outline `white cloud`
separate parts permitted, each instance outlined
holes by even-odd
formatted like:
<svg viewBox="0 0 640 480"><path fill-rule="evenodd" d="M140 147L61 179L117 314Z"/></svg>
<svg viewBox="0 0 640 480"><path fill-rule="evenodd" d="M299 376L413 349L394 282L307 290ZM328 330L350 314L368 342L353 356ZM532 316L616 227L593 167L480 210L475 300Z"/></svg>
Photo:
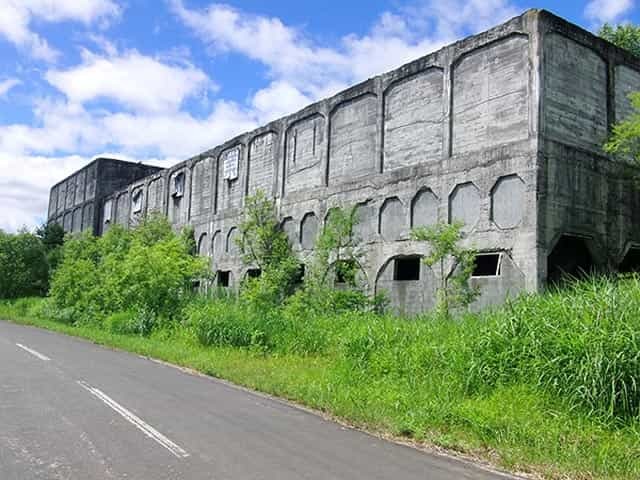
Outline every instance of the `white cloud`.
<svg viewBox="0 0 640 480"><path fill-rule="evenodd" d="M16 86L22 83L19 79L11 78L1 81L0 81L0 98L6 96L9 91Z"/></svg>
<svg viewBox="0 0 640 480"><path fill-rule="evenodd" d="M119 55L111 45L111 54L106 56L98 55L84 50L82 64L66 70L51 70L46 73L46 80L66 95L70 102L83 104L89 101L104 98L116 101L126 108L144 111L176 111L186 98L202 92L213 85L204 72L187 63L181 65L164 63L154 58L143 55L134 50Z"/></svg>
<svg viewBox="0 0 640 480"><path fill-rule="evenodd" d="M46 40L30 29L30 25L33 19L49 22L72 21L80 22L88 25L97 20L106 20L117 17L121 12L120 7L111 0L1 0L0 5L0 35L18 47L28 51L35 58L47 61L53 61L59 56L59 52L50 46Z"/></svg>
<svg viewBox="0 0 640 480"><path fill-rule="evenodd" d="M598 23L613 22L618 20L633 8L634 4L634 0L591 0L586 6L584 12L586 18Z"/></svg>

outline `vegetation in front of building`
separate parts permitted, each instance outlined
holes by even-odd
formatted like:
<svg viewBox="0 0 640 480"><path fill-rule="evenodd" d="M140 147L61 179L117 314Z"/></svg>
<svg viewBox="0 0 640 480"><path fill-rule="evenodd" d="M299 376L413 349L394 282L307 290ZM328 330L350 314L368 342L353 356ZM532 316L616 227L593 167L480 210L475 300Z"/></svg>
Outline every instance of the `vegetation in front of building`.
<svg viewBox="0 0 640 480"><path fill-rule="evenodd" d="M501 308L478 314L467 313L465 306L473 296L466 283L474 252L459 248L460 225L440 226L414 232L414 238L430 243L432 254L423 260L436 267L445 263L460 274L455 288L447 293L446 307L407 321L384 312L385 299L367 297L354 230L357 219L349 208L333 211L318 238L318 247L301 278L300 261L295 257L279 224L273 203L260 193L248 202L239 245L248 268L258 269L261 275L245 280L236 295L213 287L208 260L193 256L192 233L174 233L164 218L151 218L130 231L115 226L101 239L84 234L67 238L47 298L0 302L1 317L65 332L190 367L309 405L360 426L467 453L513 470L538 472L550 478L637 478L640 474L640 389L637 381L640 376L640 279L636 277L591 279L545 295L524 295Z"/></svg>

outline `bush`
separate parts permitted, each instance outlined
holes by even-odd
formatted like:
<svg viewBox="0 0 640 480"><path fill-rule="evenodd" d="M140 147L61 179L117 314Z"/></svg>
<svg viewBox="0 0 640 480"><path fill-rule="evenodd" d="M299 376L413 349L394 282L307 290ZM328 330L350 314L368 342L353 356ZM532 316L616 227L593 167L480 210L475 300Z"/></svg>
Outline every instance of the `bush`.
<svg viewBox="0 0 640 480"><path fill-rule="evenodd" d="M21 232L17 234L9 234L0 230L0 299L9 299L28 296L44 295L47 291L49 271L46 250L41 240L35 235L25 232Z"/></svg>
<svg viewBox="0 0 640 480"><path fill-rule="evenodd" d="M53 276L50 295L54 305L61 313L61 320L77 323L100 322L111 314L119 312L136 312L136 333L148 335L161 318L172 321L178 318L182 309L190 300L192 285L195 280L206 277L209 271L205 260L190 255L190 246L183 236L175 234L166 220L157 216L147 220L133 230L126 230L115 225L102 237L96 238L87 233L72 237L64 244L62 262Z"/></svg>

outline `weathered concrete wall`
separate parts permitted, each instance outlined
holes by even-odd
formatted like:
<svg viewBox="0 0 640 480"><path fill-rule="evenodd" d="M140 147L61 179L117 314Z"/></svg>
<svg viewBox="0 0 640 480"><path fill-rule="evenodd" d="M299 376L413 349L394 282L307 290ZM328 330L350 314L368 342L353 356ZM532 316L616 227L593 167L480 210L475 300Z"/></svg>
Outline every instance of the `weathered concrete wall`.
<svg viewBox="0 0 640 480"><path fill-rule="evenodd" d="M105 199L114 200L114 219L130 224L132 190L145 188L143 212L162 211L177 229L190 223L194 228L199 251L212 257L213 269L228 272L231 285L244 277L247 269L242 264L234 241L246 197L260 189L275 199L284 229L303 262L309 259L316 238L331 207L357 205L358 224L355 231L363 253L363 276L371 292L387 290L399 311L414 312L433 306L433 292L442 274L422 267L405 281L396 268L406 259L427 255L427 246L409 239L409 228L458 219L465 221L465 244L501 259L496 273L472 279L483 288L475 307L498 303L520 291L541 289L547 278L547 259L563 234L582 239L598 264L615 268L630 248L640 244L640 194L619 163L606 156L600 147L613 123L631 112L627 94L640 88L640 60L547 12L530 11L486 32L463 40L246 134L243 134L164 171L114 187L107 196L100 193L101 178L98 173L95 197L101 199L95 213L102 216ZM73 225L72 212L82 180L64 181L51 190L49 217ZM84 179L85 203L90 197L92 176L87 172ZM175 179L183 175L183 192L175 194Z"/></svg>
<svg viewBox="0 0 640 480"><path fill-rule="evenodd" d="M590 265L597 269L617 270L627 251L640 242L640 219L637 214L640 204L637 188L631 178L638 175L624 165L622 160L607 156L602 148L613 122L623 120L631 111L628 93L640 90L640 60L581 29L547 13L542 13L540 24L540 34L543 46L541 63L543 72L539 191L539 211L540 277L543 281L557 269L585 269ZM585 254L589 261L582 259Z"/></svg>
<svg viewBox="0 0 640 480"><path fill-rule="evenodd" d="M66 232L78 233L83 230L90 230L96 235L104 232L98 217L102 217L102 206L104 199L137 179L142 178L161 169L156 167L112 159L98 158L77 172L51 187L48 217L48 222L56 222L62 225ZM128 205L122 204L121 209L129 209ZM119 219L124 224L128 224L123 217Z"/></svg>
<svg viewBox="0 0 640 480"><path fill-rule="evenodd" d="M131 223L131 191L146 184L144 212L162 211L178 229L187 224L193 225L199 250L211 256L214 269L230 273L231 284L243 278L246 272L234 242L245 198L259 189L276 198L284 229L303 262L307 260L329 209L339 205L357 205L358 223L355 234L362 242L364 277L371 292L386 289L401 311L414 312L431 307L438 274L425 269L418 280L394 280L394 259L427 254L425 245L409 240L410 228L459 217L467 222L467 244L485 251L505 252L524 277L515 288L499 278L484 279L487 302L498 302L514 290L538 288L536 237L537 140L538 84L536 41L537 12L530 12L490 31L462 41L312 105L299 112L242 135L160 173L131 184L112 197L117 222ZM184 192L175 196L175 178L184 174Z"/></svg>

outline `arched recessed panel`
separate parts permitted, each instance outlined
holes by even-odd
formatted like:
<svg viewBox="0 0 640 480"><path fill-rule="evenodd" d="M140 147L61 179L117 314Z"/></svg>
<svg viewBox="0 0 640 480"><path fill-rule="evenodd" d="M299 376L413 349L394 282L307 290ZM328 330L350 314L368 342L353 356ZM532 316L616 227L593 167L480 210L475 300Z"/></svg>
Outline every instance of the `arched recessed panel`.
<svg viewBox="0 0 640 480"><path fill-rule="evenodd" d="M385 171L420 163L427 163L438 161L442 154L444 123L443 104L443 73L441 69L431 68L401 81L391 86L385 94L384 131L384 167Z"/></svg>
<svg viewBox="0 0 640 480"><path fill-rule="evenodd" d="M607 95L608 70L606 61L593 49L579 43L559 33L544 34L543 59L544 89L542 90L543 122L544 135L564 143L597 150L599 154L607 137Z"/></svg>
<svg viewBox="0 0 640 480"><path fill-rule="evenodd" d="M218 211L222 211L241 207L244 190L241 180L242 175L244 148L242 145L238 145L221 153L218 159L217 172L216 206Z"/></svg>
<svg viewBox="0 0 640 480"><path fill-rule="evenodd" d="M199 160L193 165L192 172L191 195L191 216L196 217L208 214L211 207L212 195L212 174L213 160L209 157Z"/></svg>
<svg viewBox="0 0 640 480"><path fill-rule="evenodd" d="M492 219L496 225L502 228L513 228L520 224L522 220L524 212L524 200L525 189L524 183L520 177L516 175L511 175L500 178L492 189L491 198L491 211Z"/></svg>
<svg viewBox="0 0 640 480"><path fill-rule="evenodd" d="M469 182L456 186L449 199L449 219L451 223L458 221L464 224L463 229L468 230L472 229L478 221L480 213L480 195L476 186L473 183Z"/></svg>
<svg viewBox="0 0 640 480"><path fill-rule="evenodd" d="M129 196L128 192L120 194L117 198L116 213L116 223L117 223L123 226L128 226L129 222Z"/></svg>
<svg viewBox="0 0 640 480"><path fill-rule="evenodd" d="M63 227L65 232L67 233L71 233L72 231L73 226L72 217L72 213L67 211L64 215L63 220Z"/></svg>
<svg viewBox="0 0 640 480"><path fill-rule="evenodd" d="M93 231L94 225L94 207L92 203L84 205L83 209L82 230L88 230Z"/></svg>
<svg viewBox="0 0 640 480"><path fill-rule="evenodd" d="M395 313L402 315L414 315L431 309L435 306L436 292L436 284L432 270L423 263L420 255L400 255L387 260L378 273L375 288L376 294L385 293L389 299L391 306Z"/></svg>
<svg viewBox="0 0 640 480"><path fill-rule="evenodd" d="M285 183L284 188L286 193L300 191L322 185L324 173L321 168L322 154L322 148L325 137L325 117L319 114L315 114L311 116L293 123L287 130L286 134L285 157Z"/></svg>
<svg viewBox="0 0 640 480"><path fill-rule="evenodd" d="M402 203L397 197L386 199L381 208L379 221L380 227L380 233L383 239L387 241L393 241L401 239L406 233L407 229L406 214L405 209Z"/></svg>
<svg viewBox="0 0 640 480"><path fill-rule="evenodd" d="M223 240L221 231L217 230L213 235L211 243L211 254L214 260L218 260L223 253Z"/></svg>
<svg viewBox="0 0 640 480"><path fill-rule="evenodd" d="M66 182L61 182L57 188L58 192L56 210L57 213L59 214L63 212L65 208L66 190Z"/></svg>
<svg viewBox="0 0 640 480"><path fill-rule="evenodd" d="M207 233L202 233L199 238L198 241L197 247L198 253L198 255L203 256L207 256L209 255L209 251L208 246L209 248Z"/></svg>
<svg viewBox="0 0 640 480"><path fill-rule="evenodd" d="M237 241L239 233L237 227L232 227L227 234L225 250L228 254L233 255L237 255L239 252L239 246L237 245Z"/></svg>
<svg viewBox="0 0 640 480"><path fill-rule="evenodd" d="M518 34L505 37L467 53L454 64L452 75L452 154L465 153L528 138L529 132L529 96L528 92L529 70L528 36Z"/></svg>
<svg viewBox="0 0 640 480"><path fill-rule="evenodd" d="M338 184L376 171L376 132L377 110L377 97L372 94L367 94L338 106L332 113L330 123L330 147L328 180L329 184Z"/></svg>
<svg viewBox="0 0 640 480"><path fill-rule="evenodd" d="M411 223L412 227L430 226L438 222L438 199L432 191L427 189L423 189L417 193L412 202L411 219Z"/></svg>
<svg viewBox="0 0 640 480"><path fill-rule="evenodd" d="M74 209L72 219L72 231L75 233L80 232L82 229L82 208L78 207L79 208Z"/></svg>
<svg viewBox="0 0 640 480"><path fill-rule="evenodd" d="M375 238L377 231L377 211L372 201L365 203L361 203L357 205L355 210L354 237L356 241L366 243L371 241Z"/></svg>
<svg viewBox="0 0 640 480"><path fill-rule="evenodd" d="M298 238L296 225L292 217L287 217L282 221L281 226L282 229L287 236L291 245L294 246L298 244Z"/></svg>
<svg viewBox="0 0 640 480"><path fill-rule="evenodd" d="M161 177L150 182L148 187L147 196L147 209L148 213L159 212L163 212L164 184L164 179Z"/></svg>
<svg viewBox="0 0 640 480"><path fill-rule="evenodd" d="M81 205L85 200L85 178L86 174L85 170L82 170L77 173L76 178L75 196L75 200L74 205Z"/></svg>
<svg viewBox="0 0 640 480"><path fill-rule="evenodd" d="M259 190L263 191L265 194L270 195L273 189L274 183L274 176L276 159L275 155L276 149L277 135L273 132L268 132L254 138L249 145L249 159L247 172L248 174L247 191L248 195L253 195Z"/></svg>
<svg viewBox="0 0 640 480"><path fill-rule="evenodd" d="M301 245L303 249L310 250L314 248L316 240L318 233L318 220L316 216L313 212L308 212L303 218L301 224L301 231L300 235Z"/></svg>

